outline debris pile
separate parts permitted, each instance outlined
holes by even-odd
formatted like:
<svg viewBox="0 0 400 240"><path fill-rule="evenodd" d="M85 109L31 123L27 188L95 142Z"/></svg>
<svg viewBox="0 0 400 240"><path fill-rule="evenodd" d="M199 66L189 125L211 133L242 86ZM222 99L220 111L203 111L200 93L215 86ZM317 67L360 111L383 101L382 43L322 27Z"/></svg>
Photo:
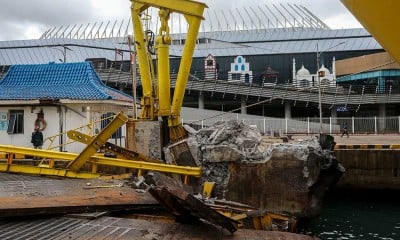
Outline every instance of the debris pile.
<svg viewBox="0 0 400 240"><path fill-rule="evenodd" d="M262 136L258 130L239 121L219 122L212 126L198 131L186 126L190 136L187 141L195 161L203 167L202 182L215 182L214 197L239 202L270 211L287 213L302 217L313 217L319 214L323 196L328 187L336 182L344 171L343 167L337 162L330 149L323 149L318 138L311 139L295 142L284 142L279 138L272 138L268 136ZM332 138L330 144L335 145ZM168 149L164 152L168 155Z"/></svg>

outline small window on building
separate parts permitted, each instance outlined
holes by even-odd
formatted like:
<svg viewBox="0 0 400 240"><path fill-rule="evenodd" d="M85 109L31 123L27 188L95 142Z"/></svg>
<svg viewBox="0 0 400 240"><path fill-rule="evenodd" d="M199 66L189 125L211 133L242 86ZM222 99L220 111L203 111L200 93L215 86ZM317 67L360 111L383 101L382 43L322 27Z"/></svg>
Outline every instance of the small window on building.
<svg viewBox="0 0 400 240"><path fill-rule="evenodd" d="M17 134L24 133L24 127L23 129L24 123L24 114L23 110L10 110L9 115L9 119L8 124L7 133L12 134Z"/></svg>
<svg viewBox="0 0 400 240"><path fill-rule="evenodd" d="M110 113L103 114L101 118L102 119L101 124L101 129L104 129L113 119L113 117L117 114L113 113L109 112ZM121 127L116 131L115 131L111 137L113 139L121 138L122 134L122 132Z"/></svg>
<svg viewBox="0 0 400 240"><path fill-rule="evenodd" d="M207 60L207 66L213 66L213 60Z"/></svg>
<svg viewBox="0 0 400 240"><path fill-rule="evenodd" d="M232 76L232 80L241 80L241 73L233 73Z"/></svg>
<svg viewBox="0 0 400 240"><path fill-rule="evenodd" d="M203 44L207 43L207 38L199 38L198 41L199 44Z"/></svg>
<svg viewBox="0 0 400 240"><path fill-rule="evenodd" d="M180 39L176 39L172 40L172 45L180 45L181 43Z"/></svg>

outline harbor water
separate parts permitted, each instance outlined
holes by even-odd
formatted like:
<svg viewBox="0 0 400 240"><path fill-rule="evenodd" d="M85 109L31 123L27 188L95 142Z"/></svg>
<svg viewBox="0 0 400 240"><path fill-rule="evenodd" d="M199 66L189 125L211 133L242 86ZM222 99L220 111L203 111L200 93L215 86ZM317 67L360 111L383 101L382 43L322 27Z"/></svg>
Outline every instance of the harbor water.
<svg viewBox="0 0 400 240"><path fill-rule="evenodd" d="M328 193L325 197L323 212L319 218L312 220L310 227L305 233L318 237L322 240L328 240L332 239L339 240L375 240L379 239L386 240L400 240L400 191L383 191L361 190L343 191L335 190Z"/></svg>

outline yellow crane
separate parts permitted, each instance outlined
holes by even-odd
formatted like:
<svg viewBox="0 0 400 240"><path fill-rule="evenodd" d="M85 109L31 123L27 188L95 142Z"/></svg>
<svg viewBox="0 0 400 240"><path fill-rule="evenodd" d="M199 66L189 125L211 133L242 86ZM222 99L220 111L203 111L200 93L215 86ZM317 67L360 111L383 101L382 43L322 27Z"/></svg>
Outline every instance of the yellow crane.
<svg viewBox="0 0 400 240"><path fill-rule="evenodd" d="M177 141L186 137L187 134L181 123L180 114L187 82L191 65L196 42L204 10L208 6L203 3L189 0L177 0L173 1L157 0L131 0L131 12L134 31L135 43L143 89L142 108L140 119L149 120L155 120L160 116L164 121L167 120L170 131L169 136L172 141ZM176 84L172 100L170 94L170 80L169 47L172 41L169 31L168 21L170 17L170 14L175 12L183 15L189 26L178 72ZM155 46L157 57L157 81L155 81L155 74L152 72L154 68L152 59L147 47L150 42L145 33L141 19L145 12L150 7L159 8L158 14L160 21L160 25L155 42ZM154 81L158 83L158 86L153 86Z"/></svg>
<svg viewBox="0 0 400 240"><path fill-rule="evenodd" d="M382 1L374 0L340 0L359 21L373 36L392 57L400 64L400 36L398 14L400 10L400 1L396 0L380 0Z"/></svg>
<svg viewBox="0 0 400 240"><path fill-rule="evenodd" d="M156 120L160 117L168 123L170 139L174 142L186 138L187 134L180 121L180 113L198 33L204 10L207 6L203 3L190 0L176 0L172 1L162 0L131 0L131 11L134 30L135 43L143 89L142 108L140 120ZM63 153L47 150L42 150L0 145L0 152L6 152L8 157L6 163L0 163L0 171L84 178L100 177L97 171L97 165L104 165L145 170L151 170L184 175L186 183L188 176L200 177L201 173L201 168L194 165L190 166L171 166L129 150L107 145L107 141L114 132L128 120L124 114L120 113L115 116L112 122L97 135L92 137L75 131L68 132L70 138L88 144L80 154ZM169 48L172 40L170 36L168 23L170 14L175 12L183 15L188 25L188 30L177 78L174 94L171 102L170 89ZM151 7L159 9L160 26L155 42L157 62L157 74L154 74L152 52L149 51L151 40L144 30L141 17L145 15L145 11ZM13 163L13 154L19 154L31 156L36 156L48 159L48 164L40 164L36 166L24 166ZM116 153L118 158L99 157L94 154L103 147ZM62 160L68 162L65 168L55 168L54 160ZM80 172L87 162L91 163L91 173ZM184 148L180 148L179 152L189 152L187 144L183 144Z"/></svg>

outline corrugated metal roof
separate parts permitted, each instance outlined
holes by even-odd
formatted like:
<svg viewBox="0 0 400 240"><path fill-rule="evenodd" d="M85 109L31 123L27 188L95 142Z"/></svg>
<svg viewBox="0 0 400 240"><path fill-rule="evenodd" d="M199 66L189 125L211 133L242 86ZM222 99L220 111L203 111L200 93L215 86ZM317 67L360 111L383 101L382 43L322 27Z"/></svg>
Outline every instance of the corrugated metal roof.
<svg viewBox="0 0 400 240"><path fill-rule="evenodd" d="M42 39L28 40L6 41L0 41L0 65L31 64L43 64L51 62L56 62L63 61L64 53L66 56L66 62L82 62L89 58L105 58L111 60L129 60L129 48L127 44L123 43L124 38L106 38L104 39ZM65 45L68 49L64 49ZM118 49L118 54L115 53Z"/></svg>
<svg viewBox="0 0 400 240"><path fill-rule="evenodd" d="M275 30L258 30L236 31L217 32L207 33L200 33L198 38L206 38L211 39L210 43L198 45L194 53L194 57L205 57L210 53L214 56L260 55L277 54L304 53L317 52L317 44L319 50L326 52L370 50L383 49L375 39L364 29L337 29L333 30L313 29L279 29ZM180 55L182 51L182 46L175 45L171 47L171 55ZM344 44L337 45L343 42Z"/></svg>
<svg viewBox="0 0 400 240"><path fill-rule="evenodd" d="M198 44L194 53L194 57L205 57L211 54L214 56L221 56L256 55L300 53L316 52L317 42L320 50L324 50L341 42L346 43L329 50L330 51L343 51L376 50L382 48L370 34L366 30L361 28L355 29L336 29L332 30L320 29L296 28L298 29L277 29L275 30L267 29L227 31L205 32L199 33L198 38L205 38L210 39L210 43ZM103 58L114 61L129 60L129 47L126 43L126 38L80 39L58 38L60 39L53 39L23 40L15 41L4 41L0 42L0 65L28 64L37 63L45 63L62 60L65 53L67 62L81 62L91 58ZM183 51L183 45L172 45L170 52L171 56L181 56ZM185 39L185 35L172 34L172 39ZM68 51L63 47L68 47Z"/></svg>
<svg viewBox="0 0 400 240"><path fill-rule="evenodd" d="M11 66L7 73L0 82L0 100L22 100L45 99L63 99L86 100L103 100L110 99L130 102L133 99L128 95L108 87L102 83L92 66L89 62L79 62L75 63L55 63L43 64L15 65Z"/></svg>

